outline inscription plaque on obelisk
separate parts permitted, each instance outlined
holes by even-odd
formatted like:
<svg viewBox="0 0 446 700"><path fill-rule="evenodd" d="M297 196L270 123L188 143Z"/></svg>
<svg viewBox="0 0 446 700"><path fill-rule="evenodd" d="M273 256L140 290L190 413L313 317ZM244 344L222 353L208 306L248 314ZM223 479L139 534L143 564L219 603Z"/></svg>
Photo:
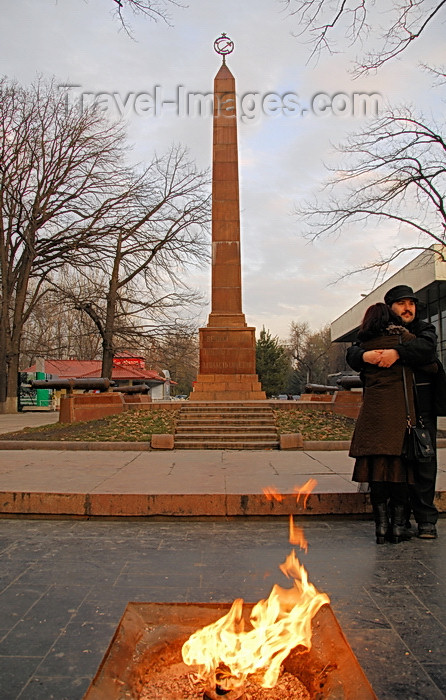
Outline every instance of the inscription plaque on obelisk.
<svg viewBox="0 0 446 700"><path fill-rule="evenodd" d="M247 326L242 308L241 256L240 249L240 218L236 102L235 79L226 64L225 56L233 50L232 41L224 34L214 42L215 51L223 56L222 64L214 80L213 149L212 194L212 273L211 310L207 326L199 330L200 350L200 370L190 399L195 400L260 400L266 398L256 374L256 355L255 328Z"/></svg>

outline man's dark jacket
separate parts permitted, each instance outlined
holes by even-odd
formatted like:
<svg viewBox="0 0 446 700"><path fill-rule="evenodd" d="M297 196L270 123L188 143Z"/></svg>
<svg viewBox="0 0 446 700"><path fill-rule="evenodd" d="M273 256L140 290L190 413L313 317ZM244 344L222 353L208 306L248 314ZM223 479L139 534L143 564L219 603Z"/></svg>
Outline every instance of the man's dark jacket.
<svg viewBox="0 0 446 700"><path fill-rule="evenodd" d="M437 345L437 337L435 328L432 324L416 319L405 327L417 337L413 340L396 348L400 357L400 361L414 370L415 380L417 385L420 402L420 407L422 414L446 415L446 390L443 369L440 365L438 374L433 375L423 371L423 366L437 361L436 349ZM353 370L360 372L364 366L362 357L365 352L357 343L348 348L346 358L348 363ZM421 389L428 383L434 391L426 392Z"/></svg>

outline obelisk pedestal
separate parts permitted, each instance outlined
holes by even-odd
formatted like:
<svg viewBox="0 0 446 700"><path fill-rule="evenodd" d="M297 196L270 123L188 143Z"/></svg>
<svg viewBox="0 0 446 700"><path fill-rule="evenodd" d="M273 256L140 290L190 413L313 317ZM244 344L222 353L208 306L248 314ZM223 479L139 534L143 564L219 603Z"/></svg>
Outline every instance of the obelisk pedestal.
<svg viewBox="0 0 446 700"><path fill-rule="evenodd" d="M212 183L212 304L207 326L199 330L200 350L200 370L191 396L191 400L266 400L256 373L256 353L255 328L247 326L242 309L238 161L235 80L224 60L214 80L213 168Z"/></svg>

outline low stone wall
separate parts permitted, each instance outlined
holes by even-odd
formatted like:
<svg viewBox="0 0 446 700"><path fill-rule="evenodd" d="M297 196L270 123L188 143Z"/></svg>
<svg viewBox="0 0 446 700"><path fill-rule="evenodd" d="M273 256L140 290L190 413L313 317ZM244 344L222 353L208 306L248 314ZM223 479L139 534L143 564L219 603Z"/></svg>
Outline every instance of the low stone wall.
<svg viewBox="0 0 446 700"><path fill-rule="evenodd" d="M304 410L308 409L326 411L333 411L333 398L329 396L324 395L323 400L312 401L306 400L291 400L287 401L275 400L270 400L269 404L271 408L284 411L289 410Z"/></svg>
<svg viewBox="0 0 446 700"><path fill-rule="evenodd" d="M182 401L153 401L149 395L122 394L118 392L106 392L99 394L90 393L84 394L75 394L61 398L59 422L64 423L70 423L80 421L95 420L127 410L152 410L162 408L180 410L186 403ZM308 400L279 401L275 400L241 402L246 405L269 404L272 408L282 410L321 410L328 411L356 419L362 402L362 392L340 391L332 395L307 395L315 398ZM205 405L203 401L199 405Z"/></svg>
<svg viewBox="0 0 446 700"><path fill-rule="evenodd" d="M300 402L332 402L335 392L327 393L312 393L302 394L301 397Z"/></svg>
<svg viewBox="0 0 446 700"><path fill-rule="evenodd" d="M333 407L334 412L341 415L352 418L357 419L362 403L362 391L340 391L336 393L334 400Z"/></svg>
<svg viewBox="0 0 446 700"><path fill-rule="evenodd" d="M124 409L124 400L122 394L111 392L106 392L99 394L90 393L84 394L77 394L61 397L59 419L59 423L70 423L82 421L96 420L111 415L121 413Z"/></svg>
<svg viewBox="0 0 446 700"><path fill-rule="evenodd" d="M287 410L293 410L297 409L302 410L308 409L315 410L324 410L355 419L357 419L362 402L362 391L337 391L333 394L306 394L302 395L301 399L296 401L270 401L271 405L274 409Z"/></svg>
<svg viewBox="0 0 446 700"><path fill-rule="evenodd" d="M144 407L152 403L152 397L147 394L133 394L123 393L122 395L125 406L131 408L135 406L138 407Z"/></svg>

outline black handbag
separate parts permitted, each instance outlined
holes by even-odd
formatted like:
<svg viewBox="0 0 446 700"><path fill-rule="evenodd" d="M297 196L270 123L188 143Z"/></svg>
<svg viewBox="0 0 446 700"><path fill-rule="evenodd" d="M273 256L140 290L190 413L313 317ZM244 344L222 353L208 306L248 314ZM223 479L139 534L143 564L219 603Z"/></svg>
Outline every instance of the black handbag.
<svg viewBox="0 0 446 700"><path fill-rule="evenodd" d="M412 423L408 398L406 376L405 369L403 366L402 370L405 401L406 407L407 421L405 437L403 442L402 457L410 461L421 462L428 462L435 456L435 452L429 432L425 427L421 417L417 418L415 426ZM413 383L414 399L415 407L417 395L415 383Z"/></svg>

